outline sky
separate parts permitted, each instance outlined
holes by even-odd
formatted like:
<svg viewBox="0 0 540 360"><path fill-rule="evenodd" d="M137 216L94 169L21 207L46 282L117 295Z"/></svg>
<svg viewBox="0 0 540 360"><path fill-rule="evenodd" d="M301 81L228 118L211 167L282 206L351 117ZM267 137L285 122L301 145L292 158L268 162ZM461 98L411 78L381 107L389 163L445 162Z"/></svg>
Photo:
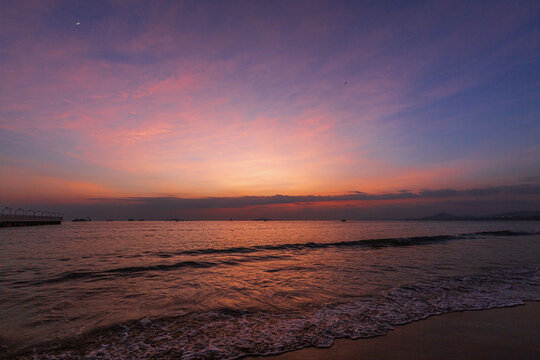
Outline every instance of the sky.
<svg viewBox="0 0 540 360"><path fill-rule="evenodd" d="M62 211L66 217L123 218L249 219L258 216L278 219L409 218L445 211L463 215L540 209L540 65L539 61L540 5L538 1L96 1L5 1L0 2L0 205Z"/></svg>

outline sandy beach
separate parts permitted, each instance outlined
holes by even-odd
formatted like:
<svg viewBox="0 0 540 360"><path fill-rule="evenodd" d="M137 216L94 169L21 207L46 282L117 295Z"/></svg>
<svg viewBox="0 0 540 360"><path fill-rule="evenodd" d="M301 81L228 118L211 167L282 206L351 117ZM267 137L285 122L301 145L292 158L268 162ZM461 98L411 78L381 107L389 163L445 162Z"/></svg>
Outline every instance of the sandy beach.
<svg viewBox="0 0 540 360"><path fill-rule="evenodd" d="M380 359L413 359L417 360L428 359L448 360L461 359L521 359L533 360L540 359L540 302L527 302L525 306L520 306L478 311L457 312L436 316L420 321L397 327L384 336L359 340L341 339L336 340L333 346L325 349L309 348L273 356L244 358L247 360L279 360Z"/></svg>

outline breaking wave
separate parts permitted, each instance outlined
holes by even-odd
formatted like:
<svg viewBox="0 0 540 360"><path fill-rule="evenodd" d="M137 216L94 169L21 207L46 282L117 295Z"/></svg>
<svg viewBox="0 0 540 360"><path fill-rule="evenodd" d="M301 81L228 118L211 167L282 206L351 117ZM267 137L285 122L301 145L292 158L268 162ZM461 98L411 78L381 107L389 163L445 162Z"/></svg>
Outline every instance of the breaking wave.
<svg viewBox="0 0 540 360"><path fill-rule="evenodd" d="M294 250L300 250L355 247L376 248L425 245L454 240L474 239L489 236L523 236L540 234L540 232L529 232L502 230L504 231L488 231L450 235L423 236L396 238L389 238L331 242L316 242L263 245L247 247L212 248L190 250L184 250L175 252L147 254L139 257L157 256L163 258L169 258L175 256L188 255L237 254L247 254L256 252ZM152 271L171 271L183 268L200 269L222 266L234 266L249 262L273 260L287 258L289 255L280 255L246 256L232 259L218 259L210 261L182 261L171 263L123 267L99 271L76 271L64 273L52 278L14 282L13 285L20 286L48 284L74 280L107 278L113 276L125 276Z"/></svg>
<svg viewBox="0 0 540 360"><path fill-rule="evenodd" d="M382 294L341 303L331 304L285 313L257 311L244 311L232 308L224 308L206 312L193 312L164 317L146 318L98 330L68 341L43 344L33 349L30 356L52 359L77 358L122 359L144 358L149 359L167 358L184 359L234 359L248 355L269 355L311 346L320 347L330 347L336 338L360 338L384 335L394 326L422 319L432 315L456 311L488 309L498 307L517 305L529 300L540 300L540 268L525 268L513 271L497 269L475 276L441 277L430 282L420 282L392 288Z"/></svg>
<svg viewBox="0 0 540 360"><path fill-rule="evenodd" d="M259 245L247 247L211 248L188 250L166 253L162 252L153 254L158 256L177 255L191 255L214 254L220 254L249 253L261 251L286 250L321 249L335 247L366 247L371 248L400 246L421 245L442 242L452 240L472 239L487 236L523 236L540 234L540 232L530 232L502 230L504 231L488 231L458 234L459 235L444 235L426 236L404 237L345 241L335 242L317 242Z"/></svg>

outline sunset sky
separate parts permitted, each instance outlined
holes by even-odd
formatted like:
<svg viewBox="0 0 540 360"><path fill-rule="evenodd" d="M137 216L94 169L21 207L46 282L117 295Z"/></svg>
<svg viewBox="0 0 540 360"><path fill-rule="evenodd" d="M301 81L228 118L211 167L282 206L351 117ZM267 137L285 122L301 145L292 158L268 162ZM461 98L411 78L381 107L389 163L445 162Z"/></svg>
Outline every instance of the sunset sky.
<svg viewBox="0 0 540 360"><path fill-rule="evenodd" d="M1 1L0 6L0 205L64 211L67 217L164 219L170 217L209 219L268 217L288 219L359 218L403 218L428 215L440 211L468 214L540 209L540 3L536 1L305 1L68 1Z"/></svg>

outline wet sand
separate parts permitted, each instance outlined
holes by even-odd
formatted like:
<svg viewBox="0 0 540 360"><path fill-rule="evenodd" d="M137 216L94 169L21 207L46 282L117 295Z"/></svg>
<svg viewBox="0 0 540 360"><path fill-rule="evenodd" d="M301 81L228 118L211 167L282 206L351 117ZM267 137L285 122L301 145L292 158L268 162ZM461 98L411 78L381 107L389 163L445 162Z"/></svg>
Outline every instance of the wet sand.
<svg viewBox="0 0 540 360"><path fill-rule="evenodd" d="M244 358L251 360L323 360L338 359L343 360L376 359L413 359L417 360L430 359L447 360L462 359L521 359L540 360L540 302L528 302L523 306L477 311L457 312L436 316L420 321L397 327L384 336L360 340L340 339L336 340L333 346L325 349L309 348L274 356L254 357Z"/></svg>

